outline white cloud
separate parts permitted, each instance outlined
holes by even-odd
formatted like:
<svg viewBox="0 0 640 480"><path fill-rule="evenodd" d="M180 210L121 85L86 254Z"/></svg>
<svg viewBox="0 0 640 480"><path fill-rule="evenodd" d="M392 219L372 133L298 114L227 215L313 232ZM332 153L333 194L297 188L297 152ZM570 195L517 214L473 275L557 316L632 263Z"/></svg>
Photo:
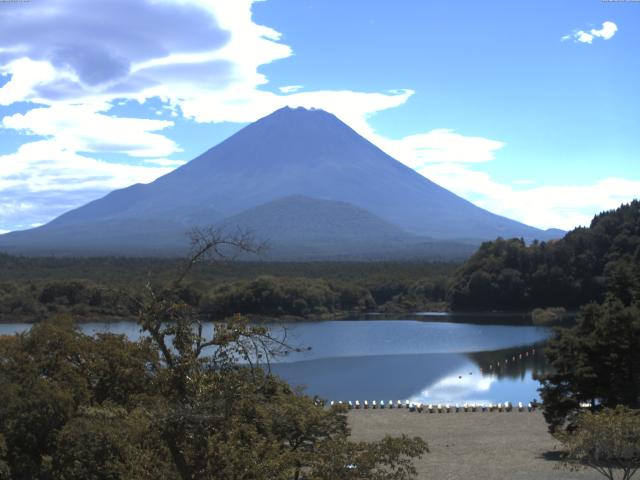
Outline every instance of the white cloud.
<svg viewBox="0 0 640 480"><path fill-rule="evenodd" d="M143 163L148 164L166 167L170 167L175 168L185 164L187 162L183 160L175 160L163 158L161 159L148 159L143 161Z"/></svg>
<svg viewBox="0 0 640 480"><path fill-rule="evenodd" d="M303 88L303 86L301 85L290 85L288 86L283 86L278 88L281 93L287 94L296 92Z"/></svg>
<svg viewBox="0 0 640 480"><path fill-rule="evenodd" d="M106 162L78 154L56 140L41 140L23 144L16 153L0 156L0 190L20 188L30 192L54 190L60 191L93 190L97 189L110 190L127 186L139 182L149 182L164 174L169 172L172 168L160 167L152 167Z"/></svg>
<svg viewBox="0 0 640 480"><path fill-rule="evenodd" d="M615 208L638 197L640 190L640 180L633 180L611 177L586 185L558 185L534 186L518 185L519 188L497 182L487 173L471 169L468 165L458 164L433 164L417 169L421 174L459 195L492 212L541 228L560 228L568 230L580 225L588 226L595 213Z"/></svg>
<svg viewBox="0 0 640 480"><path fill-rule="evenodd" d="M55 81L60 76L53 66L47 62L43 61L36 61L23 57L10 62L4 65L0 65L0 74L5 75L11 75L9 81L0 88L0 106L4 106L31 98L36 87Z"/></svg>
<svg viewBox="0 0 640 480"><path fill-rule="evenodd" d="M605 21L600 29L592 29L588 32L581 30L575 31L568 35L563 36L561 39L562 41L573 39L574 42L592 44L594 38L601 38L604 40L609 40L614 36L618 29L617 25L613 22L609 21Z"/></svg>
<svg viewBox="0 0 640 480"><path fill-rule="evenodd" d="M613 22L609 21L604 21L601 29L592 29L590 32L593 36L603 38L604 40L608 40L614 36L618 29L617 25Z"/></svg>
<svg viewBox="0 0 640 480"><path fill-rule="evenodd" d="M163 157L182 150L171 140L155 132L173 125L172 121L138 118L120 118L102 113L110 107L106 104L100 105L84 104L80 105L55 104L49 107L34 108L23 114L16 114L2 118L2 127L31 134L54 138L56 143L68 151L95 153L122 153L134 157Z"/></svg>
<svg viewBox="0 0 640 480"><path fill-rule="evenodd" d="M583 31L578 31L580 32L576 32L575 37L574 37L577 42L591 44L593 40L594 36L590 34Z"/></svg>
<svg viewBox="0 0 640 480"><path fill-rule="evenodd" d="M411 135L398 140L390 140L382 138L377 139L379 145L394 157L412 168L417 168L430 163L478 163L493 160L496 152L505 146L503 142L480 137L465 136L448 129L437 129L424 133Z"/></svg>

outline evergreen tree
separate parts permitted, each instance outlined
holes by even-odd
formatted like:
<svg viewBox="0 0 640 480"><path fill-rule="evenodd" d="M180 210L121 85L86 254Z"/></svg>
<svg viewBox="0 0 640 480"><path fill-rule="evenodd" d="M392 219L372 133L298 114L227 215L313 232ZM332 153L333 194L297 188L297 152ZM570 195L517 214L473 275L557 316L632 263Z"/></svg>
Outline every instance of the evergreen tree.
<svg viewBox="0 0 640 480"><path fill-rule="evenodd" d="M640 409L640 310L635 306L625 306L623 302L611 296L602 305L590 304L582 309L575 326L571 328L558 329L546 348L546 354L554 372L541 378L542 384L540 391L544 404L544 414L552 432L560 428L572 428L577 414L581 411L580 404L590 403L592 412L604 407L614 408L619 405Z"/></svg>

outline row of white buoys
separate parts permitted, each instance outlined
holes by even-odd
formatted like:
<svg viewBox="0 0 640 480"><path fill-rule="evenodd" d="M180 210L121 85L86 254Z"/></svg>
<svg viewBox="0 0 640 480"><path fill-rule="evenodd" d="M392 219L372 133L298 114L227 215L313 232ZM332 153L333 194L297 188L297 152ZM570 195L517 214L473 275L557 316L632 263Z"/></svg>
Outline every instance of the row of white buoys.
<svg viewBox="0 0 640 480"><path fill-rule="evenodd" d="M502 364L507 366L510 362L512 363L516 363L520 360L522 360L530 356L534 356L536 352L535 348L531 349L517 355L518 356L514 355L510 358L508 357L503 360ZM501 366L501 362L497 360L495 367L499 368ZM490 371L494 370L494 365L489 363L489 369ZM483 368L480 368L480 371L483 372Z"/></svg>
<svg viewBox="0 0 640 480"><path fill-rule="evenodd" d="M395 403L391 400L386 403L382 400L378 402L374 400L370 403L365 399L362 403L358 400L346 402L349 409L383 409L387 408L391 409L396 408L400 409L404 408L412 412L445 413L472 412L512 412L515 408L511 402L497 403L464 403L461 405L457 403L453 404L448 403L442 404L424 404L407 400L403 401L399 400ZM522 412L527 408L528 413L536 409L530 402L525 406L522 402L518 402L517 411ZM331 406L343 404L343 401L330 401Z"/></svg>

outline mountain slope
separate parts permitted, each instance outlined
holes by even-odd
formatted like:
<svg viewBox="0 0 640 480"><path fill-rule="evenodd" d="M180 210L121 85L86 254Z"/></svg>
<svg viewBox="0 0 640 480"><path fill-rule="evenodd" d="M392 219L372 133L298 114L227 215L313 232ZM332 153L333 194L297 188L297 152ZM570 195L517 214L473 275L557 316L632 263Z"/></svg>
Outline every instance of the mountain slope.
<svg viewBox="0 0 640 480"><path fill-rule="evenodd" d="M334 116L324 111L284 108L248 126L187 164L147 185L136 185L110 193L105 197L62 215L43 227L0 237L0 247L22 245L27 250L32 243L47 245L47 237L54 237L64 244L65 231L71 243L91 247L99 232L116 228L122 231L111 234L110 250L144 249L146 240L127 238L127 229L139 230L135 225L146 224L146 236L151 242L162 243L157 237L170 235L167 230L183 230L192 225L218 223L244 211L284 197L296 196L351 204L410 234L437 239L471 239L479 241L498 237L549 238L548 233L483 210L430 181L384 153ZM357 234L358 228L354 226L353 235Z"/></svg>

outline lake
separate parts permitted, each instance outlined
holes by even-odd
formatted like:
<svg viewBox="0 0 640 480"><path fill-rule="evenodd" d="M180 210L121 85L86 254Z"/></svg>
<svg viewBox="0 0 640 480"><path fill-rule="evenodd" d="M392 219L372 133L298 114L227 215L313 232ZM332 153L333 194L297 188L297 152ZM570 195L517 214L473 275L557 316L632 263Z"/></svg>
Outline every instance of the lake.
<svg viewBox="0 0 640 480"><path fill-rule="evenodd" d="M411 400L425 403L502 402L528 402L537 397L538 382L533 379L533 373L544 373L547 368L543 353L543 346L551 331L541 327L504 325L502 319L491 325L484 316L481 323L471 323L472 317L468 317L469 323L453 323L444 315L423 320L348 320L292 323L285 326L270 325L276 334L286 333L288 343L303 350L277 359L272 366L273 371L291 383L305 387L307 393L331 400ZM108 332L125 335L132 340L140 337L139 327L133 322L101 323L82 323L81 328L85 333ZM27 330L31 325L21 323L0 324L0 334L10 334Z"/></svg>

